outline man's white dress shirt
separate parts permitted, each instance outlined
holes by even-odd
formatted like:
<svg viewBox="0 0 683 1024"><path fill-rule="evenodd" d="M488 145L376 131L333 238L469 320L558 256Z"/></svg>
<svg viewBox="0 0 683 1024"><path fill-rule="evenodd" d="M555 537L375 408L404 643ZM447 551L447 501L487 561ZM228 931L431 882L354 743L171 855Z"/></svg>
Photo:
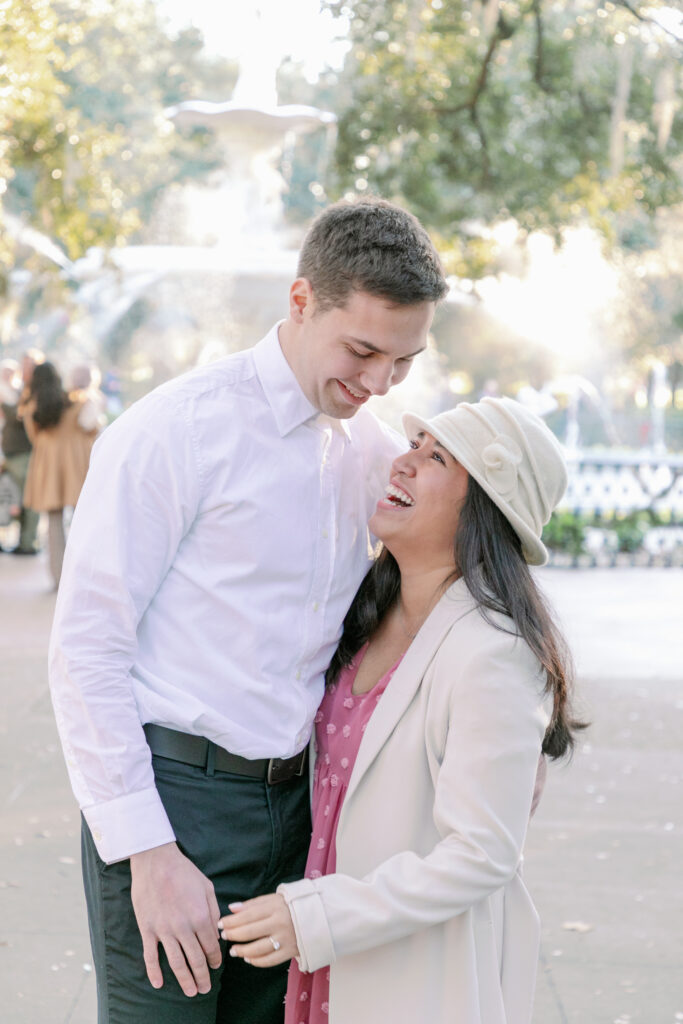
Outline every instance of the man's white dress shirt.
<svg viewBox="0 0 683 1024"><path fill-rule="evenodd" d="M389 463L407 445L365 409L346 422L325 418L308 402L283 355L275 328L256 346L170 381L138 402L104 432L94 447L90 470L72 522L58 598L50 649L50 679L54 706L73 788L103 859L109 863L175 839L156 787L142 725L150 722L208 738L232 752L250 758L290 757L305 746L323 690L323 677L340 635L343 618L373 555L366 523L388 480Z"/></svg>

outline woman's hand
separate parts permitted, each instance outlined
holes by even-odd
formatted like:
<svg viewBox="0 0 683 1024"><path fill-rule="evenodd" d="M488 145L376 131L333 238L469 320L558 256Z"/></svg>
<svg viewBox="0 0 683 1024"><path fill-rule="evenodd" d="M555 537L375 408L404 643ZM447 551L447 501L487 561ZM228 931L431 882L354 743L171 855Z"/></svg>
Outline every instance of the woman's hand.
<svg viewBox="0 0 683 1024"><path fill-rule="evenodd" d="M290 912L283 896L279 894L269 894L244 902L230 905L231 914L220 919L219 927L222 938L233 944L229 952L231 956L237 956L256 967L271 967L287 961L298 955L298 947Z"/></svg>

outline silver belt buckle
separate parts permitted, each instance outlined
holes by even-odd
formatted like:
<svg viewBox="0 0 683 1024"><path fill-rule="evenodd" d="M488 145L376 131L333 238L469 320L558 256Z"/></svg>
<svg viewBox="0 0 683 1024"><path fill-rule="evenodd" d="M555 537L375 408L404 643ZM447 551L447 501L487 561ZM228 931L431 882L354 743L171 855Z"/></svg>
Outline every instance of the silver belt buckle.
<svg viewBox="0 0 683 1024"><path fill-rule="evenodd" d="M268 784L273 785L290 779L294 777L300 777L304 774L307 746L300 753L291 758L287 759L274 758L270 760L268 765L267 780Z"/></svg>

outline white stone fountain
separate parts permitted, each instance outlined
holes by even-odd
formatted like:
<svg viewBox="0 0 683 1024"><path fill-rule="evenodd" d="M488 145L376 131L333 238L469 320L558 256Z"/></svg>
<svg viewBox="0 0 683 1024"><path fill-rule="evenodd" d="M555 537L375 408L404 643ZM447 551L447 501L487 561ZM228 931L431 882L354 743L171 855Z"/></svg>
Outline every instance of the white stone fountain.
<svg viewBox="0 0 683 1024"><path fill-rule="evenodd" d="M277 105L275 83L277 59L274 53L270 74L263 74L262 54L255 76L247 55L233 97L226 104L191 100L164 112L176 131L200 126L214 133L223 157L223 166L204 183L174 188L164 199L149 232L160 244L130 245L106 253L94 249L71 270L79 283L78 300L87 308L92 332L102 340L108 337L138 300L143 300L147 318L136 328L131 347L132 373L145 388L193 364L254 343L275 320L286 314L288 286L294 278L301 232L286 225L283 198L287 186L279 169L282 156L300 134L322 130L335 132L335 114L305 105Z"/></svg>

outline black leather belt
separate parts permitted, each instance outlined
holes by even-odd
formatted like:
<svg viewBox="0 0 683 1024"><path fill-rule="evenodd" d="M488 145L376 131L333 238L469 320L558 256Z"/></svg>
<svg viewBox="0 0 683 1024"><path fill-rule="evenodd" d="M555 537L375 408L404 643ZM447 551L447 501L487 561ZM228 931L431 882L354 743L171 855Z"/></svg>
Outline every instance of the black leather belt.
<svg viewBox="0 0 683 1024"><path fill-rule="evenodd" d="M194 766L206 768L208 772L221 771L265 780L272 785L303 775L306 770L308 747L293 757L286 759L275 758L269 759L249 759L229 752L207 739L149 723L143 727L148 744L153 754Z"/></svg>

